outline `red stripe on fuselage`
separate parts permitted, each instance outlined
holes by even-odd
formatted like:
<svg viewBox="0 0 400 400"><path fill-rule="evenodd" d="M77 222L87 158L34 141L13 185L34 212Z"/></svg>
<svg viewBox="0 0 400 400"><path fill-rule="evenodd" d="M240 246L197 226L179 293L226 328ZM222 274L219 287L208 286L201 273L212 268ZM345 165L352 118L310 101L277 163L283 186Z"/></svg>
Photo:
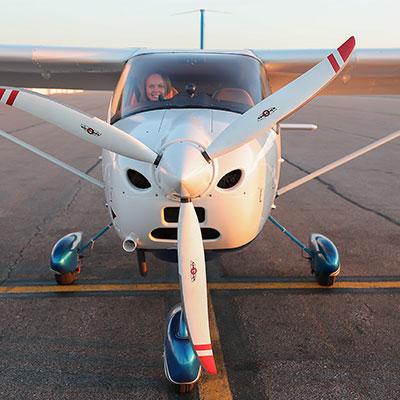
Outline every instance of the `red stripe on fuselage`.
<svg viewBox="0 0 400 400"><path fill-rule="evenodd" d="M0 89L0 101L1 99L4 94L6 90L7 89Z"/></svg>
<svg viewBox="0 0 400 400"><path fill-rule="evenodd" d="M340 67L338 63L333 54L331 54L327 57L331 64L336 74L340 69Z"/></svg>
<svg viewBox="0 0 400 400"><path fill-rule="evenodd" d="M12 90L6 102L6 104L12 106L19 92L18 90Z"/></svg>

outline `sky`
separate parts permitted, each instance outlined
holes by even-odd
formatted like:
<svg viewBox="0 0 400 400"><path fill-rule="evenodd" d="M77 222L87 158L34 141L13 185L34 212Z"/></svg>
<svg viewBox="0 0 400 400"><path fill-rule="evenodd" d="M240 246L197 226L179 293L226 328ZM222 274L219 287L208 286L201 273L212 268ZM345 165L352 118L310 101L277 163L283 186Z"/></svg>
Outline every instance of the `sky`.
<svg viewBox="0 0 400 400"><path fill-rule="evenodd" d="M203 8L207 9L205 19L205 48L233 49L250 48L258 49L299 48L335 48L351 35L355 35L358 48L393 47L400 48L400 2L396 0L280 0L276 1L266 0L148 0L144 1L124 0L14 0L10 1L0 0L1 12L0 44L54 45L59 46L179 48L199 48L199 13L174 15L178 13Z"/></svg>

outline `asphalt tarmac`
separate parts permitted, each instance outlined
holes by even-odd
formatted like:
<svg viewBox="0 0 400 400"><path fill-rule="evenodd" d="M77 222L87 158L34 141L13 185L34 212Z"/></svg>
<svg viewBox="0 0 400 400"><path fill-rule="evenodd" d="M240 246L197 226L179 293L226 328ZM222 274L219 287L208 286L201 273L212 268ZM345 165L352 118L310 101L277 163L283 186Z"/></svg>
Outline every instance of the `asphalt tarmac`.
<svg viewBox="0 0 400 400"><path fill-rule="evenodd" d="M110 231L96 243L91 256L85 260L78 284L61 293L48 269L49 255L53 244L66 233L82 230L87 238L109 223L103 191L0 137L0 399L252 399L399 399L400 392L400 139L396 140L278 198L273 215L306 243L311 232L319 232L331 237L341 252L342 272L335 289L322 289L315 285L308 263L297 248L271 224L267 224L258 238L243 250L226 253L208 264L213 342L218 354L217 364L220 374L216 379L202 378L198 389L189 395L177 396L164 378L162 355L163 333L167 312L179 299L176 266L148 256L150 272L146 279L139 276L135 257L124 252L115 233ZM317 132L283 132L283 162L281 187L400 128L400 96L318 98L290 118L292 122L318 123ZM0 106L0 128L99 179L101 175L97 148L27 114ZM87 92L73 95L56 95L56 99L104 119L110 95L105 92Z"/></svg>

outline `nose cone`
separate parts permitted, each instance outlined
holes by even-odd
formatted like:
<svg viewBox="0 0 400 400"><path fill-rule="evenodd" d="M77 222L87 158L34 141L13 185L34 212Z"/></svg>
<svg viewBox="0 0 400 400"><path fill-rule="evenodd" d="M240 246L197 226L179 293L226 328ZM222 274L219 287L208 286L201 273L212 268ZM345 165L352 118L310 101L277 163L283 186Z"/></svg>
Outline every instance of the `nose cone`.
<svg viewBox="0 0 400 400"><path fill-rule="evenodd" d="M213 178L213 165L207 162L201 153L201 148L194 144L189 142L178 142L170 145L164 151L159 165L156 171L156 178L165 195L170 197L189 198L199 197L207 190L210 185Z"/></svg>

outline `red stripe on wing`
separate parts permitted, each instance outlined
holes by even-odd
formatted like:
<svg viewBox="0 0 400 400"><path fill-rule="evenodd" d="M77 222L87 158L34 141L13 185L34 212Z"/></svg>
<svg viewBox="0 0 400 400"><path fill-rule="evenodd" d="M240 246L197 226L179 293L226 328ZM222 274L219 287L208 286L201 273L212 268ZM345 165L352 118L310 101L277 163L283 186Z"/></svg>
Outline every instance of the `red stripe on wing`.
<svg viewBox="0 0 400 400"><path fill-rule="evenodd" d="M0 89L0 101L1 99L4 94L6 90L7 89Z"/></svg>
<svg viewBox="0 0 400 400"><path fill-rule="evenodd" d="M331 54L327 57L331 64L336 74L340 69L340 67L335 58L333 54Z"/></svg>
<svg viewBox="0 0 400 400"><path fill-rule="evenodd" d="M355 40L354 36L352 36L344 43L337 49L342 58L344 62L347 60L355 46Z"/></svg>
<svg viewBox="0 0 400 400"><path fill-rule="evenodd" d="M6 102L6 104L12 106L16 98L19 93L19 91L17 90L12 90Z"/></svg>

